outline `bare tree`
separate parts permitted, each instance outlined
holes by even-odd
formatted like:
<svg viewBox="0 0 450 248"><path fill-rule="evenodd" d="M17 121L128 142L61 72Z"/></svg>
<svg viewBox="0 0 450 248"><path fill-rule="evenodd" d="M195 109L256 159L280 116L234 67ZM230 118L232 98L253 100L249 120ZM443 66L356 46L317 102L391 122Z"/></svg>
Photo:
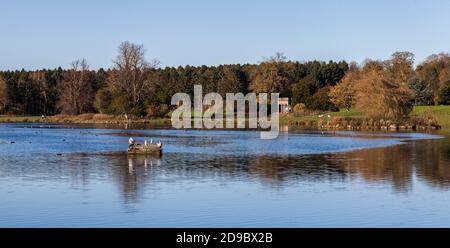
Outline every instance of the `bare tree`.
<svg viewBox="0 0 450 248"><path fill-rule="evenodd" d="M83 113L89 110L93 100L93 93L91 84L89 80L89 67L85 59L73 61L72 63L72 67L64 76L59 92L59 98L57 106L61 113L74 115Z"/></svg>
<svg viewBox="0 0 450 248"><path fill-rule="evenodd" d="M276 52L275 55L268 57L263 57L263 62L268 62L279 63L286 62L287 58L283 52Z"/></svg>
<svg viewBox="0 0 450 248"><path fill-rule="evenodd" d="M149 78L149 69L156 67L159 63L157 60L151 62L153 63L148 63L145 59L145 50L143 45L137 45L127 41L120 44L118 51L119 53L117 57L114 61L114 67L112 70L108 79L108 83L112 92L121 95L125 95L133 104L137 104L141 102L146 94L146 90L150 88L147 84L150 83Z"/></svg>

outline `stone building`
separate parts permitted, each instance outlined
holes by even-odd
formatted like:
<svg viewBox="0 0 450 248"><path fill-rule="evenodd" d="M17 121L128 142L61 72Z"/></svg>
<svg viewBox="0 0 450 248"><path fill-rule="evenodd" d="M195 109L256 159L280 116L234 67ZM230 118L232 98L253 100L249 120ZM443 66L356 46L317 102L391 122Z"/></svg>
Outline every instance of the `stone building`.
<svg viewBox="0 0 450 248"><path fill-rule="evenodd" d="M279 111L281 113L288 113L292 111L290 100L290 98L286 97L280 97L278 101Z"/></svg>

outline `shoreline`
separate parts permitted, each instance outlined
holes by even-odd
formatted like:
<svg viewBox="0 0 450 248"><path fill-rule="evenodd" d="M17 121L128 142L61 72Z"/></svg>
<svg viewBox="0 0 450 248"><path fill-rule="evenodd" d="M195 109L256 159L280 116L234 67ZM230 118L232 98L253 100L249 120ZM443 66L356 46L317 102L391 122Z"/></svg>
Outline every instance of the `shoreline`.
<svg viewBox="0 0 450 248"><path fill-rule="evenodd" d="M400 120L377 119L365 117L362 111L354 109L346 110L342 110L338 112L324 112L320 113L306 112L299 114L292 113L286 114L280 114L279 124L281 129L285 126L301 129L324 131L339 131L343 130L354 131L387 131L391 132L400 131L408 131L419 132L434 131L438 130L450 133L450 106L415 106L408 118ZM95 113L87 113L78 115L64 115L62 114L50 116L30 116L8 115L0 115L0 123L41 123L64 124L133 125L170 126L172 121L169 116L165 116L150 118L127 117L126 115L111 115Z"/></svg>
<svg viewBox="0 0 450 248"><path fill-rule="evenodd" d="M446 125L441 126L436 122L421 118L411 119L398 121L378 119L379 120L359 117L334 117L326 116L322 118L313 116L296 116L288 115L286 116L281 116L279 122L280 126L286 126L301 129L324 131L388 131L392 132L399 131L411 131L416 132L425 131L450 130L450 126ZM97 114L83 114L76 116L63 116L59 115L46 117L36 116L0 116L0 123L37 123L60 124L71 124L116 125L137 125L166 126L171 125L171 119L167 118L143 119L144 118L131 119L127 119L117 116L109 116Z"/></svg>
<svg viewBox="0 0 450 248"><path fill-rule="evenodd" d="M285 127L308 130L325 131L365 131L374 132L385 131L389 132L404 131L420 132L427 131L450 130L450 128L443 128L439 125L425 125L410 123L388 121L374 121L373 124L369 124L370 122L357 119L349 119L348 118L338 120L336 124L335 121L323 120L304 120L300 119L296 121L287 121L280 118L280 127L281 131ZM58 124L103 125L146 125L158 127L171 126L171 119L166 118L156 119L144 119L122 120L118 119L110 120L81 120L77 118L65 119L55 119L51 117L44 118L36 117L8 117L5 119L0 118L0 124L34 123ZM217 128L226 130L228 128Z"/></svg>

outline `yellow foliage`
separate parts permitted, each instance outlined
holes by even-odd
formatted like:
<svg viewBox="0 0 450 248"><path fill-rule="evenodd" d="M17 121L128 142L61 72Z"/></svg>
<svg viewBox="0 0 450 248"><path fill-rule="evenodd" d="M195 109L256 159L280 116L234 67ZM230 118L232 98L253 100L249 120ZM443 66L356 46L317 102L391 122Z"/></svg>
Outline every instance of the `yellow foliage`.
<svg viewBox="0 0 450 248"><path fill-rule="evenodd" d="M305 113L307 109L305 104L301 103L299 103L295 105L293 109L295 115L296 114L301 114Z"/></svg>

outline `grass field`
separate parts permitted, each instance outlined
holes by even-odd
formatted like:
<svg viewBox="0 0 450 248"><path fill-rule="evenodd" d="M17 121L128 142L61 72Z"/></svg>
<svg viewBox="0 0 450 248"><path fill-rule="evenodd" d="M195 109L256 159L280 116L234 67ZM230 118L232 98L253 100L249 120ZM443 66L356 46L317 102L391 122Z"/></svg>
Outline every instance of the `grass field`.
<svg viewBox="0 0 450 248"><path fill-rule="evenodd" d="M442 127L444 129L450 129L450 106L416 106L414 109L412 114L415 115L420 116L424 115L429 111L431 112L433 116L437 118L438 122Z"/></svg>
<svg viewBox="0 0 450 248"><path fill-rule="evenodd" d="M415 116L419 117L424 116L428 114L428 112L432 114L438 121L440 125L444 127L450 128L450 106L415 106L412 111L411 114L412 117ZM332 116L347 117L361 117L363 116L362 112L354 110L347 111L345 110L341 110L343 111L328 113Z"/></svg>
<svg viewBox="0 0 450 248"><path fill-rule="evenodd" d="M361 112L353 109L352 109L348 111L347 110L343 110L339 112L332 112L317 114L312 115L300 116L287 115L281 116L280 121L281 124L287 124L293 121L313 121L321 119L320 115L326 116L330 115L332 117L351 117L358 118L363 116Z"/></svg>

